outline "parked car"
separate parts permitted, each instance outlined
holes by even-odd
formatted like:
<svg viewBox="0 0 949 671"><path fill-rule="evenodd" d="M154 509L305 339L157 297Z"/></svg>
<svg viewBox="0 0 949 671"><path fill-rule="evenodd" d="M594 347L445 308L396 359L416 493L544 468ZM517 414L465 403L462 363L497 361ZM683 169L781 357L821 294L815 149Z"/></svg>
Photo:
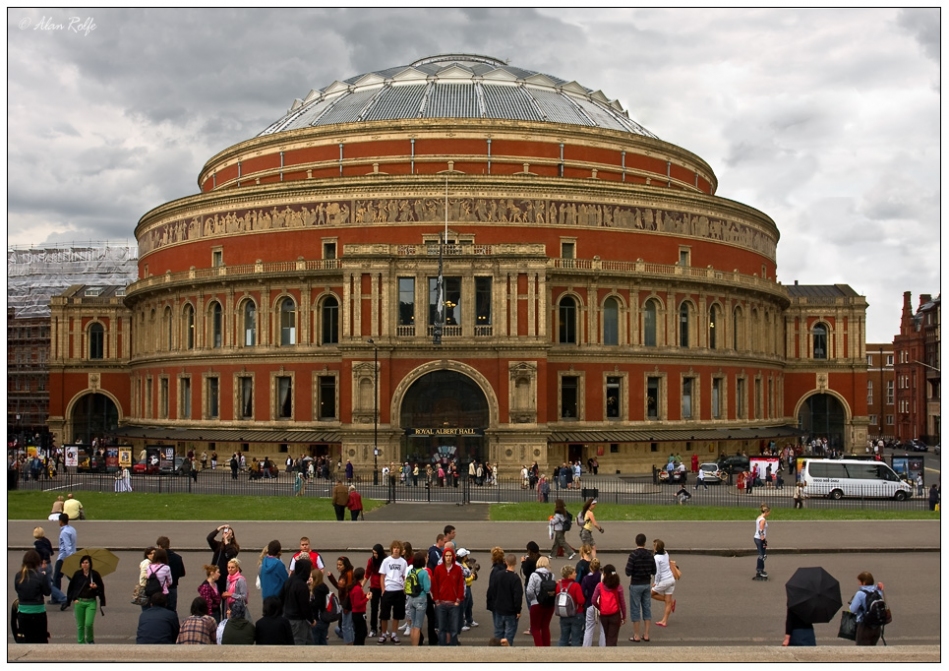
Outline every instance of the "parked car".
<svg viewBox="0 0 949 671"><path fill-rule="evenodd" d="M928 452L928 446L922 441L918 439L912 439L906 443L906 449L913 451L920 452Z"/></svg>
<svg viewBox="0 0 949 671"><path fill-rule="evenodd" d="M688 471L673 471L671 478L667 470L664 469L659 472L658 478L660 484L666 483L671 484L685 484L687 481Z"/></svg>
<svg viewBox="0 0 949 671"><path fill-rule="evenodd" d="M159 470L157 465L149 466L146 460L139 460L132 465L132 474L157 474Z"/></svg>
<svg viewBox="0 0 949 671"><path fill-rule="evenodd" d="M709 463L704 463L699 466L700 470L705 471L704 479L707 484L721 483L728 475L722 471L717 463L713 462L707 462Z"/></svg>
<svg viewBox="0 0 949 671"><path fill-rule="evenodd" d="M750 470L750 461L748 457L740 454L721 456L717 462L720 469L723 473L732 475Z"/></svg>
<svg viewBox="0 0 949 671"><path fill-rule="evenodd" d="M182 471L181 467L187 457L175 456L174 461L174 465L173 469L170 465L166 465L159 469L159 473L166 475L181 475Z"/></svg>

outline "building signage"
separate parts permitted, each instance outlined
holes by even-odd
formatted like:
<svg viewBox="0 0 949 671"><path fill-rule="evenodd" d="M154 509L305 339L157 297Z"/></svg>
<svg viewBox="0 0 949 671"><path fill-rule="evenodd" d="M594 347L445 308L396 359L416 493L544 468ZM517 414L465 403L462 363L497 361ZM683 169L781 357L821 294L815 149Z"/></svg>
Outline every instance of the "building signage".
<svg viewBox="0 0 949 671"><path fill-rule="evenodd" d="M406 435L410 437L417 436L483 436L483 429L473 428L441 427L443 428L412 428L406 429Z"/></svg>

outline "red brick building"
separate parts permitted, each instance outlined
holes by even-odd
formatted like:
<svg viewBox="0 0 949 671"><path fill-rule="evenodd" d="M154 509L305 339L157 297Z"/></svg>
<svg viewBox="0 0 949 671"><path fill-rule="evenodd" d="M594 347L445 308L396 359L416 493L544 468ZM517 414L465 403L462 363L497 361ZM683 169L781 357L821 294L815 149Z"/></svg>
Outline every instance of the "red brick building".
<svg viewBox="0 0 949 671"><path fill-rule="evenodd" d="M895 354L893 343L868 343L866 347L867 359L867 394L868 416L868 435L874 439L882 438L885 442L895 438L896 395Z"/></svg>
<svg viewBox="0 0 949 671"><path fill-rule="evenodd" d="M785 286L776 280L777 225L760 210L716 196L717 178L701 157L654 137L599 91L481 56L445 56L354 77L311 92L261 134L212 156L198 176L199 193L161 205L143 216L136 228L140 272L119 306L63 297L53 306L54 358L52 423L69 439L76 434L75 408L86 395L99 395L115 405L116 433L135 443L174 441L180 448L264 455L322 453L368 467L378 446L381 461L428 460L440 454L500 463L502 476L535 459L543 465L596 456L605 471L644 472L671 450L709 457L809 434L826 435L841 446L864 445L867 436L865 300L848 286ZM90 348L101 329L105 344L100 358L90 360Z"/></svg>
<svg viewBox="0 0 949 671"><path fill-rule="evenodd" d="M941 295L933 299L930 294L920 294L918 308L913 311L911 292L905 292L899 333L894 339L896 398L896 437L900 442L917 439L930 444L938 444L940 440L941 394L940 385Z"/></svg>

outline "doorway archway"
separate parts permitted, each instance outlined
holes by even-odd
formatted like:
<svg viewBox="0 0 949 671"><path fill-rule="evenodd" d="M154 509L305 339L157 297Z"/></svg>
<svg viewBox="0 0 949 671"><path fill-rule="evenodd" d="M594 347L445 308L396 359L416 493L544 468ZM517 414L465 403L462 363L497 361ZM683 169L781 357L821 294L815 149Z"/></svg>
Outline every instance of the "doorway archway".
<svg viewBox="0 0 949 671"><path fill-rule="evenodd" d="M823 437L827 438L829 447L840 450L846 447L844 427L847 421L847 411L839 399L831 394L819 393L806 398L801 404L798 415L799 428L806 432L808 441Z"/></svg>

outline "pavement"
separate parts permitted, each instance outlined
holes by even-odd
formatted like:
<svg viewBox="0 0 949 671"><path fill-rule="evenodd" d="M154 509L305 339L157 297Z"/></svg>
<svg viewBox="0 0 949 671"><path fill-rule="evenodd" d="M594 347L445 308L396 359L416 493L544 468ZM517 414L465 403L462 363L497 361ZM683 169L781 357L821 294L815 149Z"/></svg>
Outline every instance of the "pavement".
<svg viewBox="0 0 949 671"><path fill-rule="evenodd" d="M457 528L457 543L473 552L489 552L495 545L514 552L523 550L530 539L549 548L547 521L527 522L486 521L477 506L441 506L402 503L386 505L386 520L333 522L236 521L223 518L218 521L75 521L79 547L103 547L116 551L141 551L162 535L170 537L173 549L180 551L207 551L206 535L222 523L231 523L243 552L258 552L275 538L288 550L298 548L300 535L310 536L314 548L324 553L370 552L373 545L380 542L387 546L392 539L410 539L418 548L427 549L446 525L446 516L439 514L437 521L425 521L436 507L455 512L447 520ZM938 520L808 521L770 521L768 554L797 553L896 553L940 551L940 524ZM631 552L636 534L643 532L649 539L662 538L672 554L743 556L755 553L753 541L755 511L749 511L748 521L643 521L603 522L605 533L595 535L598 552ZM7 524L8 550L32 549L32 530L42 525L55 548L58 538L58 525L47 521L10 520ZM571 530L567 541L577 545L577 535ZM394 509L398 510L403 523L392 520Z"/></svg>
<svg viewBox="0 0 949 671"><path fill-rule="evenodd" d="M536 648L528 644L509 648L469 647L462 659L440 647L357 647L353 646L325 647L308 646L303 651L293 646L242 647L239 652L228 650L228 664L238 661L244 663L260 662L277 663L289 662L360 663L398 661L445 664L447 657L456 661L500 664L613 663L643 662L670 663L729 663L754 662L758 665L772 663L939 663L941 648L937 645L918 646L836 647L787 647L759 645L745 648L681 647L637 647L635 653L628 647L602 648ZM166 663L222 662L223 654L218 646L100 645L25 645L8 645L8 662L27 663L88 663L110 661L155 663L159 659Z"/></svg>

